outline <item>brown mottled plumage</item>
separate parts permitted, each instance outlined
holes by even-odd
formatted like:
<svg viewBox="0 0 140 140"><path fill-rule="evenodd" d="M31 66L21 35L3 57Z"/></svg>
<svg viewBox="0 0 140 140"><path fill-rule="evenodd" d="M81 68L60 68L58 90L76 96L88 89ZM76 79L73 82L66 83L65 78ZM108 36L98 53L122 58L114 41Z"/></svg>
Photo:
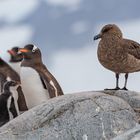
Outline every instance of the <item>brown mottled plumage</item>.
<svg viewBox="0 0 140 140"><path fill-rule="evenodd" d="M101 64L106 68L116 73L116 86L115 90L120 89L118 85L119 75L119 74L124 73L125 75L125 84L123 89L127 91L126 86L127 82L128 74L129 73L140 71L140 44L134 41L127 39L123 38L122 32L121 31L118 26L117 26L114 24L108 24L103 27L101 31L98 35L94 37L94 40L101 38L101 39L98 46L98 58Z"/></svg>

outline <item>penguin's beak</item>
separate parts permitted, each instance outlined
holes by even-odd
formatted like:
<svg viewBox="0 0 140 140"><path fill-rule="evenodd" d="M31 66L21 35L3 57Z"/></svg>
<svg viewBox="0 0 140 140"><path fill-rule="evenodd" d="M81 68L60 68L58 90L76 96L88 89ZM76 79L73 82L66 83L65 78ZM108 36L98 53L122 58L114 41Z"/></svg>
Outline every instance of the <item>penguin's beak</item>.
<svg viewBox="0 0 140 140"><path fill-rule="evenodd" d="M96 40L100 38L101 38L101 34L99 34L93 37L95 38L92 39Z"/></svg>
<svg viewBox="0 0 140 140"><path fill-rule="evenodd" d="M14 51L10 50L6 51L11 55L15 55Z"/></svg>
<svg viewBox="0 0 140 140"><path fill-rule="evenodd" d="M20 51L18 52L24 53L29 52L29 50L22 48L18 50Z"/></svg>

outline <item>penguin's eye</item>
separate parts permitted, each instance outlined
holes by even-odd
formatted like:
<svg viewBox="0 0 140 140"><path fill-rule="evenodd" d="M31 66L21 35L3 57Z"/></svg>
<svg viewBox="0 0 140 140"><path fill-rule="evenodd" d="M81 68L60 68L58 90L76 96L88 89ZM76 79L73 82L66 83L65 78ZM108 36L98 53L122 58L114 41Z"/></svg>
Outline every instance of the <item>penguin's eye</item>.
<svg viewBox="0 0 140 140"><path fill-rule="evenodd" d="M108 27L107 27L102 30L102 33L106 33L107 32L111 29L112 29L112 26Z"/></svg>
<svg viewBox="0 0 140 140"><path fill-rule="evenodd" d="M103 34L104 33L108 31L110 30L107 28L103 30Z"/></svg>

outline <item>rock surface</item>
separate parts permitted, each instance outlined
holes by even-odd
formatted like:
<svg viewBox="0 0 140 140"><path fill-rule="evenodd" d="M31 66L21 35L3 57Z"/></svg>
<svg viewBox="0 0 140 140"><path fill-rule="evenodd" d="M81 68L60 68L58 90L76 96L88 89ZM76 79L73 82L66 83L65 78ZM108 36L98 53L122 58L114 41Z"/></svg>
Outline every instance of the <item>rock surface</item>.
<svg viewBox="0 0 140 140"><path fill-rule="evenodd" d="M140 140L140 125L138 125L132 129L129 130L123 134L120 135L113 139L114 140Z"/></svg>
<svg viewBox="0 0 140 140"><path fill-rule="evenodd" d="M135 113L128 103L121 99L115 96L108 95L100 92L84 92L86 93L81 93L65 95L60 97L49 100L47 103L44 103L24 113L15 119L11 121L2 127L0 129L0 140L9 140L7 139L14 140L51 140L108 140L136 126L137 122Z"/></svg>
<svg viewBox="0 0 140 140"><path fill-rule="evenodd" d="M136 113L137 117L140 123L140 93L132 91L119 90L117 91L113 90L115 91L111 90L113 91L105 90L104 91L100 91L102 92L109 95L116 96L123 99L124 100L131 106Z"/></svg>

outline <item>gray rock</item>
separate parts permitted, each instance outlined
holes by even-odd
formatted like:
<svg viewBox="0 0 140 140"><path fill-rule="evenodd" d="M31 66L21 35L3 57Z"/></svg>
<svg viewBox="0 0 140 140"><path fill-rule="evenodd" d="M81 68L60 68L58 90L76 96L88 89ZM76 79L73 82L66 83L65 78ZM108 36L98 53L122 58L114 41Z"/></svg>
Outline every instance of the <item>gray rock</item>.
<svg viewBox="0 0 140 140"><path fill-rule="evenodd" d="M123 134L120 135L113 139L114 140L140 140L140 125L138 125L132 129L129 130Z"/></svg>
<svg viewBox="0 0 140 140"><path fill-rule="evenodd" d="M0 129L0 140L8 140L6 139L15 140L73 140L108 140L136 126L137 122L135 113L128 103L121 99L115 96L111 96L103 93L97 92L87 92L83 93L73 94L66 95L52 99L47 102L40 105L24 113L15 119L11 121L2 127Z"/></svg>
<svg viewBox="0 0 140 140"><path fill-rule="evenodd" d="M105 91L101 91L101 92L111 95L119 97L126 101L133 109L136 113L138 119L140 122L140 93L132 91L118 90L119 91L111 90L113 91L109 90L111 91L107 90L103 90Z"/></svg>

